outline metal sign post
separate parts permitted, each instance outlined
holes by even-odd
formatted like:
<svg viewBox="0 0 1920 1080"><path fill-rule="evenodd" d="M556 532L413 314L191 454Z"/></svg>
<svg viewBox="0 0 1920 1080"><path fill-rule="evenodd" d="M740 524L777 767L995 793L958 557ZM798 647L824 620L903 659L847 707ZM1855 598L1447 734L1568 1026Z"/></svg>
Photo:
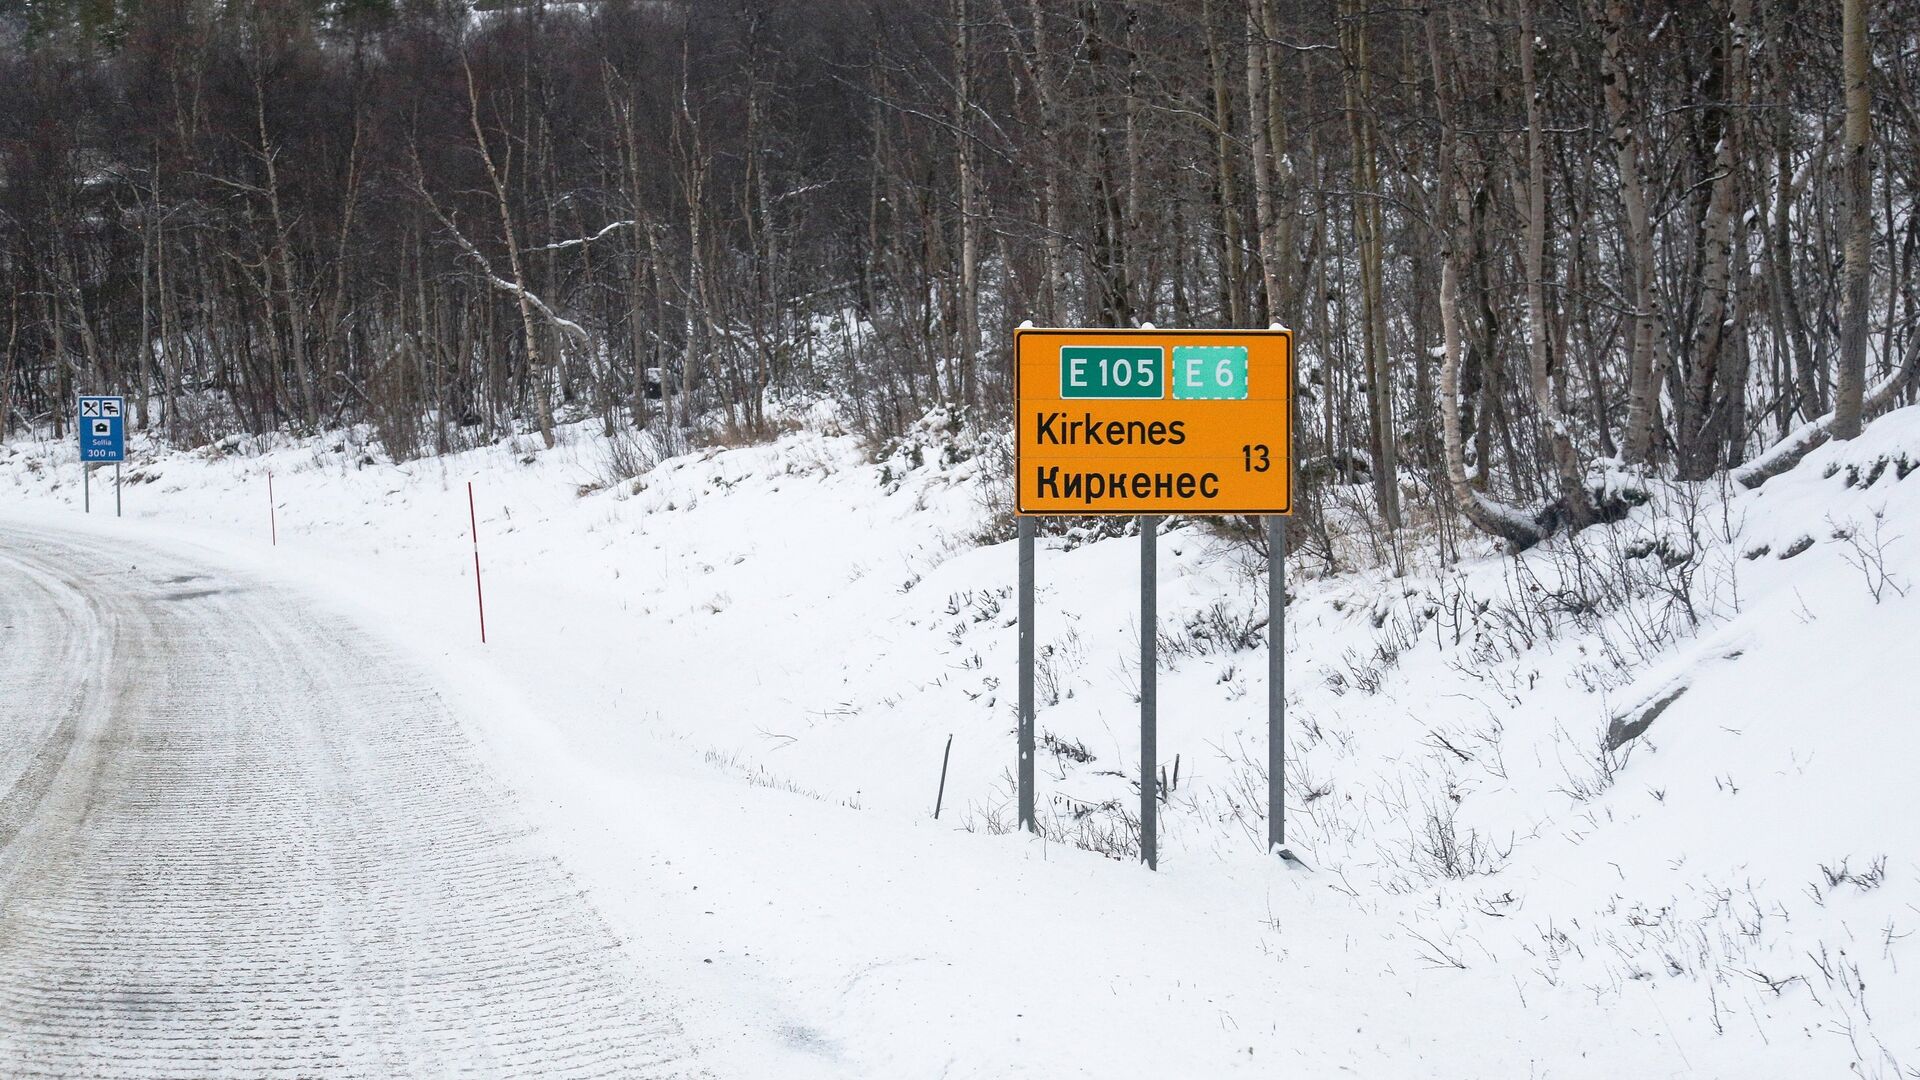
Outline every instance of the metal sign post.
<svg viewBox="0 0 1920 1080"><path fill-rule="evenodd" d="M1151 869L1157 869L1157 601L1157 533L1159 517L1143 514L1138 520L1141 547L1140 684L1141 803L1140 816L1141 859Z"/></svg>
<svg viewBox="0 0 1920 1080"><path fill-rule="evenodd" d="M1268 851L1284 853L1285 685L1284 671L1286 518L1275 515L1266 518L1269 570L1268 593L1268 643L1269 647L1268 668Z"/></svg>
<svg viewBox="0 0 1920 1080"><path fill-rule="evenodd" d="M1019 676L1018 699L1018 802L1019 824L1032 832L1038 831L1035 815L1035 713L1034 690L1035 665L1034 628L1035 539L1036 523L1033 517L1022 516L1018 520L1018 656Z"/></svg>
<svg viewBox="0 0 1920 1080"><path fill-rule="evenodd" d="M1278 326L1262 331L1041 329L1024 326L1014 331L1016 511L1019 519L1019 823L1034 831L1034 518L1040 515L1137 515L1141 537L1140 699L1140 833L1142 862L1158 868L1156 536L1162 515L1266 515L1270 549L1269 617L1268 798L1270 850L1292 859L1281 845L1284 835L1284 573L1285 515L1291 514L1293 361L1291 332Z"/></svg>
<svg viewBox="0 0 1920 1080"><path fill-rule="evenodd" d="M78 397L78 418L75 426L83 471L83 511L90 513L90 475L92 464L111 463L115 465L115 495L116 517L121 515L120 464L126 459L126 444L124 423L124 397L100 395Z"/></svg>

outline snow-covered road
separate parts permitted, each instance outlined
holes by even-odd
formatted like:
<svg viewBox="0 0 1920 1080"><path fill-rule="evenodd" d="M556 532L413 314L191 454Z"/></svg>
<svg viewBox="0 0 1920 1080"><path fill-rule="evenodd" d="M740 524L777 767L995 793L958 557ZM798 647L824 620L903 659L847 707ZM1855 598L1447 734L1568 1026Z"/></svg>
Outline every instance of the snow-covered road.
<svg viewBox="0 0 1920 1080"><path fill-rule="evenodd" d="M422 1076L680 1076L693 1074L677 1024L649 1002L624 945L540 844L506 788L488 775L458 723L422 675L387 657L348 624L269 584L159 550L128 547L60 529L0 526L0 1075L11 1077Z"/></svg>

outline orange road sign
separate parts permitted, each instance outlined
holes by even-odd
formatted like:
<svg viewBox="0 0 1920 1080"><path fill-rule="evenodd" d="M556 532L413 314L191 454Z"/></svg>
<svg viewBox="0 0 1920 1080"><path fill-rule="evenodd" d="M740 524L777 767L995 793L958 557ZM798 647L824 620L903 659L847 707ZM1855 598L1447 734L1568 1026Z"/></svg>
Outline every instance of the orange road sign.
<svg viewBox="0 0 1920 1080"><path fill-rule="evenodd" d="M1291 409L1293 365L1290 331L1089 330L1022 327L1015 331L1017 513L1030 515L1209 514L1283 515L1291 513Z"/></svg>

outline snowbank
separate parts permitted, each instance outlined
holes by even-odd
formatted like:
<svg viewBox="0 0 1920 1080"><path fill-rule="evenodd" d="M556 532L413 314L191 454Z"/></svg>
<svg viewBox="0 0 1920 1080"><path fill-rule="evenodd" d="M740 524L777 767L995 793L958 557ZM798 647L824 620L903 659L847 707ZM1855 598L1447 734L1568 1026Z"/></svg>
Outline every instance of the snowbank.
<svg viewBox="0 0 1920 1080"><path fill-rule="evenodd" d="M719 1069L739 1075L1024 1076L1362 1075L1366 1076L1897 1075L1920 1066L1920 989L1905 939L1920 926L1920 798L1909 780L1920 711L1910 674L1920 620L1920 409L1903 409L1755 491L1662 485L1620 526L1398 580L1358 574L1297 581L1289 614L1290 838L1314 871L1290 871L1263 857L1264 585L1252 555L1191 524L1161 537L1161 765L1180 772L1162 823L1162 873L1127 862L1136 773L1137 547L1088 537L1044 540L1039 560L1041 795L1049 838L997 835L1012 818L1013 546L975 542L994 528L985 452L937 417L878 458L822 415L769 445L701 449L626 478L586 427L571 427L553 452L521 439L442 459L392 465L351 433L150 455L129 471L128 520L81 519L72 447L25 443L0 450L0 516L56 517L135 541L202 545L344 608L432 670L587 889L678 996ZM474 484L490 643L477 642L466 482ZM948 736L954 752L941 819L930 814ZM272 469L280 546L268 547L267 470Z"/></svg>

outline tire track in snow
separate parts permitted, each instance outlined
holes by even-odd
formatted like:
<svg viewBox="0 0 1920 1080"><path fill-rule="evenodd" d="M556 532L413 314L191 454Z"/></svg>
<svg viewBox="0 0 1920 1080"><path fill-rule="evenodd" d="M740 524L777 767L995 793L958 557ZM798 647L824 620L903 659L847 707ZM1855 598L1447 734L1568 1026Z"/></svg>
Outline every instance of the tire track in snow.
<svg viewBox="0 0 1920 1080"><path fill-rule="evenodd" d="M266 586L152 551L124 552L66 533L10 526L0 531L0 1076L66 1078L325 1076L667 1077L694 1074L676 1024L639 996L619 944L561 867L540 851L506 790L484 771L454 718L417 673L384 658L349 626Z"/></svg>

